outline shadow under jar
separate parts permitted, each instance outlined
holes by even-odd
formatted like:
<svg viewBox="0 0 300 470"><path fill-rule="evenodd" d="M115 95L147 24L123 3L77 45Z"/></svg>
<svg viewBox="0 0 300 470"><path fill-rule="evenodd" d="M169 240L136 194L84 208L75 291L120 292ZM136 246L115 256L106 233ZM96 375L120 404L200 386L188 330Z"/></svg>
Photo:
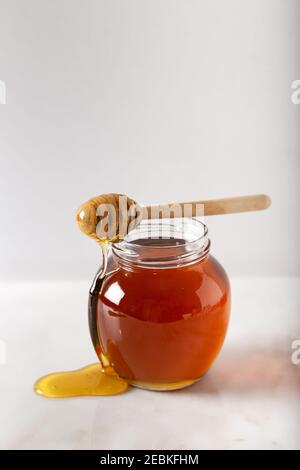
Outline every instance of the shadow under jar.
<svg viewBox="0 0 300 470"><path fill-rule="evenodd" d="M90 331L97 354L104 364L109 364L118 374L132 385L152 390L167 390L178 389L189 385L200 379L208 370L222 347L226 333L230 312L230 287L228 278L222 266L209 254L210 248L207 227L198 220L190 219L182 222L146 221L128 234L125 240L114 245L110 257L108 272L104 278L96 282L90 293Z"/></svg>

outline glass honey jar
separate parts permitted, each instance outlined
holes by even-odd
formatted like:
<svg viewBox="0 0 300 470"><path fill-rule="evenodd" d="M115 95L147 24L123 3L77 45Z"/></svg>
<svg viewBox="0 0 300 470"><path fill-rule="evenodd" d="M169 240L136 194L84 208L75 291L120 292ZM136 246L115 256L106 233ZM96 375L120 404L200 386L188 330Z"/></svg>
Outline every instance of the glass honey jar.
<svg viewBox="0 0 300 470"><path fill-rule="evenodd" d="M199 380L209 369L222 347L227 330L230 313L230 285L226 273L220 264L210 253L210 242L206 225L196 219L184 219L180 222L174 220L146 220L133 230L120 242L113 244L106 273L103 279L97 275L90 291L89 304L89 323L91 336L98 356L104 367L111 367L119 376L135 386L151 390L170 390L182 388Z"/></svg>

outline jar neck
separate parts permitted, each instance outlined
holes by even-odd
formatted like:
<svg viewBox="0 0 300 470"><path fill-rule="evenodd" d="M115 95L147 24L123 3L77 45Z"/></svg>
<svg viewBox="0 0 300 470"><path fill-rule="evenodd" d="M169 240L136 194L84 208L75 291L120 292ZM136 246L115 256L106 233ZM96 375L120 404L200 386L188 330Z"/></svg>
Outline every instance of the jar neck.
<svg viewBox="0 0 300 470"><path fill-rule="evenodd" d="M126 236L124 240L118 243L114 244L112 250L118 264L125 269L132 270L138 267L142 268L155 269L177 268L202 261L208 256L210 248L210 241L208 237L208 230L205 224L196 219L180 219L180 221L175 219L171 220L150 220L142 221L140 225Z"/></svg>

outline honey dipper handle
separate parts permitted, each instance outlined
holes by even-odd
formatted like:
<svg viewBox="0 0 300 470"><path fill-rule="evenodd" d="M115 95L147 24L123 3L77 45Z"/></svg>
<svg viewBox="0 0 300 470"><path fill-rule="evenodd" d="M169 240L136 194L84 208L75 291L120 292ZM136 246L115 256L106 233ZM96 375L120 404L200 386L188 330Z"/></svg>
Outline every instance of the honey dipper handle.
<svg viewBox="0 0 300 470"><path fill-rule="evenodd" d="M189 215L193 217L202 215L206 216L245 212L252 211L257 211L267 209L271 203L270 197L264 194L259 194L257 195L243 196L211 200L193 201L187 202L162 204L146 206L143 207L143 218L164 218L168 210L175 206L180 206L182 210L190 204L191 212ZM201 209L201 203L204 207L204 214L198 211ZM175 211L171 211L169 217L174 217Z"/></svg>

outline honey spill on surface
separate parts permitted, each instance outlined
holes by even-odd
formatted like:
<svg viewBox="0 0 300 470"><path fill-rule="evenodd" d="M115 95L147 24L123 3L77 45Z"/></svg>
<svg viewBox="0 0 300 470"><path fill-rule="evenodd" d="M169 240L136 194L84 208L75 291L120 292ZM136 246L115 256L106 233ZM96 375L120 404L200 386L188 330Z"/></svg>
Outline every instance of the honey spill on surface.
<svg viewBox="0 0 300 470"><path fill-rule="evenodd" d="M101 362L84 367L77 370L53 373L44 376L37 380L34 385L34 391L38 394L50 398L63 398L81 396L103 396L119 394L126 391L128 387L128 383L119 377L115 371L109 365L105 357L101 354L98 338L95 328L95 322L94 315L97 304L98 296L107 268L107 249L105 244L100 244L103 256L102 264L102 268L96 277L91 288L89 298L89 320L91 336L93 344Z"/></svg>
<svg viewBox="0 0 300 470"><path fill-rule="evenodd" d="M110 367L109 370L103 370L101 364L97 363L98 364L92 364L77 370L71 371L54 373L41 377L34 385L34 389L36 393L45 397L54 398L63 398L79 396L101 396L118 394L126 391L128 387L127 382L119 377Z"/></svg>

